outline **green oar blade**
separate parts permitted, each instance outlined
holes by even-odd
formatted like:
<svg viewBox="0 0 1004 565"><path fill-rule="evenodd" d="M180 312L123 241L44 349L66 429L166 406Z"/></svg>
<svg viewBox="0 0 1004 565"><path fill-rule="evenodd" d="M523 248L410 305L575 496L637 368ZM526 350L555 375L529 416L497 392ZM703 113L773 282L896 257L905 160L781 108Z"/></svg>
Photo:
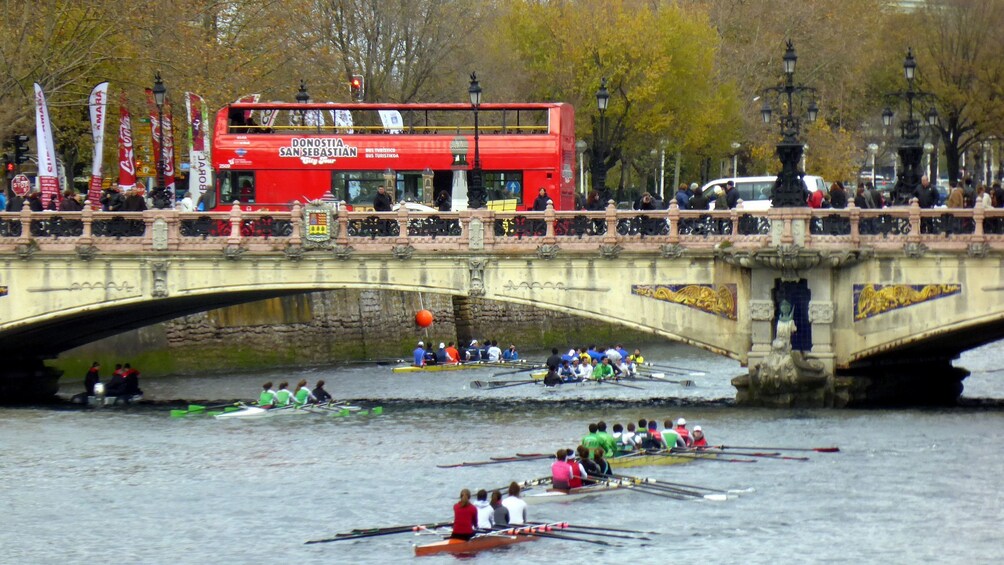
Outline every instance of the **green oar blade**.
<svg viewBox="0 0 1004 565"><path fill-rule="evenodd" d="M173 409L175 410L171 410L170 416L173 418L181 418L185 417L188 413L188 412L189 411L185 410Z"/></svg>
<svg viewBox="0 0 1004 565"><path fill-rule="evenodd" d="M201 412L205 411L206 407L201 405L194 405L194 404L188 406L188 412L191 413Z"/></svg>
<svg viewBox="0 0 1004 565"><path fill-rule="evenodd" d="M369 413L369 411L367 410L361 410L357 413L360 415L368 415Z"/></svg>
<svg viewBox="0 0 1004 565"><path fill-rule="evenodd" d="M225 413L237 411L241 409L241 407L237 406L232 406L224 408L223 412Z"/></svg>
<svg viewBox="0 0 1004 565"><path fill-rule="evenodd" d="M371 410L371 414L374 415L379 415L383 413L383 408L381 407L376 407Z"/></svg>
<svg viewBox="0 0 1004 565"><path fill-rule="evenodd" d="M206 412L207 417L208 416L214 417L216 416L225 413L222 411L210 411Z"/></svg>

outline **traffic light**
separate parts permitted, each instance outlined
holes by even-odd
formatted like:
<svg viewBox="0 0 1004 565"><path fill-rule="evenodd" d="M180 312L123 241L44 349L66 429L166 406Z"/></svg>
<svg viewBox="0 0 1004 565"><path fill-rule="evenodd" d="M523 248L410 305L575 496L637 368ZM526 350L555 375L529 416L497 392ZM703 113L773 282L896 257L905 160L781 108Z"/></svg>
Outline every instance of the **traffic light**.
<svg viewBox="0 0 1004 565"><path fill-rule="evenodd" d="M5 173L9 176L14 174L15 170L15 163L10 159L9 155L5 153L2 157L3 161L3 165Z"/></svg>
<svg viewBox="0 0 1004 565"><path fill-rule="evenodd" d="M28 161L28 148L27 144L29 140L29 137L25 135L14 135L13 139L15 151L15 164L20 164Z"/></svg>
<svg viewBox="0 0 1004 565"><path fill-rule="evenodd" d="M364 84L362 75L352 75L350 82L350 90L352 97L355 101L362 101L364 97Z"/></svg>

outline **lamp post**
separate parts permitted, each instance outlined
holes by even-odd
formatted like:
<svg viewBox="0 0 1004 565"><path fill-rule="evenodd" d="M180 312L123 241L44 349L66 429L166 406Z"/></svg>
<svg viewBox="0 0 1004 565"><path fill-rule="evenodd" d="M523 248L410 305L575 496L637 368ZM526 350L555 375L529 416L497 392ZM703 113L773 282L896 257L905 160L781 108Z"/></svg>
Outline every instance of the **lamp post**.
<svg viewBox="0 0 1004 565"><path fill-rule="evenodd" d="M487 200L483 183L479 147L479 109L481 102L482 90L478 82L475 72L472 72L470 84L468 92L474 115L474 160L472 170L470 191L469 192L469 208L474 209L484 208Z"/></svg>
<svg viewBox="0 0 1004 565"><path fill-rule="evenodd" d="M920 162L923 155L923 147L921 142L920 121L914 117L914 101L933 100L935 96L915 88L915 83L917 64L910 48L903 63L904 76L908 84L907 91L890 93L886 97L906 100L908 109L907 118L900 123L900 143L898 149L901 165L898 169L896 183L892 192L893 205L907 205L914 196L920 184L921 171ZM887 107L882 111L882 123L885 128L891 127L894 114L891 108ZM928 125L933 126L937 124L938 116L933 104L925 116Z"/></svg>
<svg viewBox="0 0 1004 565"><path fill-rule="evenodd" d="M579 158L579 192L585 195L584 161L584 155L588 147L586 142L580 139L576 143L576 148Z"/></svg>
<svg viewBox="0 0 1004 565"><path fill-rule="evenodd" d="M156 167L157 173L157 187L152 196L153 206L158 209L164 209L169 207L171 203L171 199L167 192L165 185L166 157L165 159L163 108L165 102L167 90L162 80L159 71L155 75L155 83L152 90L158 111L158 140L159 148Z"/></svg>
<svg viewBox="0 0 1004 565"><path fill-rule="evenodd" d="M775 182L771 197L772 207L807 207L806 196L807 190L803 179L805 172L798 170L804 148L799 139L801 124L801 117L794 114L795 94L801 99L805 93L815 94L816 90L811 87L795 84L793 78L797 60L797 55L791 40L787 40L783 58L784 82L781 86L767 88L763 91L764 103L761 110L761 115L765 124L770 124L772 113L768 94L780 99L786 104L786 113L781 116L779 121L782 140L777 146L777 153L782 165L782 169ZM813 98L807 106L806 117L809 122L814 122L818 114L818 106Z"/></svg>
<svg viewBox="0 0 1004 565"><path fill-rule="evenodd" d="M301 78L299 89L295 97L297 102L301 104L307 104L311 102L311 98L306 88L305 81ZM306 109L299 110L301 121L300 126L306 126Z"/></svg>
<svg viewBox="0 0 1004 565"><path fill-rule="evenodd" d="M732 142L731 147L733 151L732 176L734 178L738 177L737 167L737 163L738 153L741 146L739 142Z"/></svg>
<svg viewBox="0 0 1004 565"><path fill-rule="evenodd" d="M875 169L876 157L879 147L876 143L870 143L867 148L871 158L871 180L874 186L876 180L876 171Z"/></svg>
<svg viewBox="0 0 1004 565"><path fill-rule="evenodd" d="M937 178L931 173L931 169L932 155L934 151L934 146L931 142L924 143L924 153L926 154L927 158L925 170L929 177L937 184Z"/></svg>
<svg viewBox="0 0 1004 565"><path fill-rule="evenodd" d="M608 106L610 96L606 86L607 78L602 78L600 87L596 94L597 105L599 114L597 123L597 127L594 131L593 154L591 162L593 190L598 193L605 207L610 198L609 192L606 188L605 183L606 174L605 161L606 154L605 141L606 132L605 127L605 112Z"/></svg>

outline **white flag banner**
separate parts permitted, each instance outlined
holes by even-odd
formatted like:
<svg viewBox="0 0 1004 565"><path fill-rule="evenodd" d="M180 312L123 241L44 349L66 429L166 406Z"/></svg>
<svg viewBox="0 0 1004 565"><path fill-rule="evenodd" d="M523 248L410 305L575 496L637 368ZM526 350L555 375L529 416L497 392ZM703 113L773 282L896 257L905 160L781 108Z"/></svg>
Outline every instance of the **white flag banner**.
<svg viewBox="0 0 1004 565"><path fill-rule="evenodd" d="M389 133L394 134L398 134L402 133L403 121L401 114L398 110L380 110L379 113L384 129Z"/></svg>
<svg viewBox="0 0 1004 565"><path fill-rule="evenodd" d="M201 195L211 189L210 148L206 120L205 102L201 96L190 92L185 92L185 100L189 126L189 152L190 158L189 191L194 202L198 202Z"/></svg>
<svg viewBox="0 0 1004 565"><path fill-rule="evenodd" d="M343 109L344 110L333 110L331 111L334 124L335 124L337 133L341 133L350 134L354 133L353 125L354 125L351 111Z"/></svg>
<svg viewBox="0 0 1004 565"><path fill-rule="evenodd" d="M108 82L102 82L95 86L89 97L89 106L94 152L92 164L92 172L88 196L89 202L96 203L100 199L102 186L103 145L106 123L107 96Z"/></svg>
<svg viewBox="0 0 1004 565"><path fill-rule="evenodd" d="M44 94L40 85L35 82L34 87L36 118L36 138L38 154L38 181L42 196L42 205L47 205L54 196L58 200L60 190L58 173L54 148L53 132Z"/></svg>
<svg viewBox="0 0 1004 565"><path fill-rule="evenodd" d="M305 122L307 126L320 127L325 126L325 120L323 111L319 110L312 110L306 112L305 117Z"/></svg>

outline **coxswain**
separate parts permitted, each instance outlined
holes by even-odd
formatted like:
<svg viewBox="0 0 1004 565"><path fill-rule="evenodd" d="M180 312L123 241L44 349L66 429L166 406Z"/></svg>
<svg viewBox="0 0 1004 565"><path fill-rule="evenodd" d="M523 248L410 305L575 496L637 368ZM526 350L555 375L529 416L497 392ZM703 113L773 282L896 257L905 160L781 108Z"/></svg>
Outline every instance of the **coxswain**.
<svg viewBox="0 0 1004 565"><path fill-rule="evenodd" d="M500 489L496 489L491 494L490 506L491 506L493 514L493 524L497 527L509 526L509 510L502 503L502 497Z"/></svg>
<svg viewBox="0 0 1004 565"><path fill-rule="evenodd" d="M701 426L698 425L693 427L693 440L692 447L698 448L703 447L707 447L708 443L703 433Z"/></svg>
<svg viewBox="0 0 1004 565"><path fill-rule="evenodd" d="M693 442L688 429L686 427L686 420L682 417L677 420L675 429L674 430L684 441L687 447L691 446Z"/></svg>
<svg viewBox="0 0 1004 565"><path fill-rule="evenodd" d="M424 342L420 340L415 350L413 350L413 366L419 367L423 367L425 364L425 355Z"/></svg>
<svg viewBox="0 0 1004 565"><path fill-rule="evenodd" d="M307 381L304 380L299 381L294 390L294 402L296 406L303 406L308 403L317 403L318 399L315 397L307 386Z"/></svg>
<svg viewBox="0 0 1004 565"><path fill-rule="evenodd" d="M475 528L477 524L478 514L477 508L470 501L470 491L467 489L463 489L460 494L459 501L453 506L454 514L454 520L452 529L451 538L466 540L471 539L475 534Z"/></svg>
<svg viewBox="0 0 1004 565"><path fill-rule="evenodd" d="M458 364L460 361L460 357L459 352L456 348L454 342L450 341L446 349L447 359L447 364Z"/></svg>
<svg viewBox="0 0 1004 565"><path fill-rule="evenodd" d="M272 388L273 384L270 380L262 385L262 391L259 396L258 403L259 407L267 409L273 408L276 404L276 392Z"/></svg>
<svg viewBox="0 0 1004 565"><path fill-rule="evenodd" d="M96 384L100 382L100 378L99 374L100 370L100 364L95 360L85 375L84 383L85 389L85 394L88 396L94 396L94 388Z"/></svg>
<svg viewBox="0 0 1004 565"><path fill-rule="evenodd" d="M502 500L502 505L508 509L509 513L509 524L516 525L522 525L526 523L528 519L527 514L527 504L520 496L521 489L518 483L514 481L509 485L508 492L508 496Z"/></svg>
<svg viewBox="0 0 1004 565"><path fill-rule="evenodd" d="M493 529L494 523L494 511L488 500L488 495L486 489L480 489L477 493L474 505L477 510L477 529L484 531Z"/></svg>
<svg viewBox="0 0 1004 565"><path fill-rule="evenodd" d="M570 466L566 461L566 449L559 449L556 454L555 462L551 464L552 482L552 488L567 491L570 487L571 470Z"/></svg>
<svg viewBox="0 0 1004 565"><path fill-rule="evenodd" d="M548 367L547 372L543 380L544 386L549 387L553 387L563 383L562 378L554 368Z"/></svg>
<svg viewBox="0 0 1004 565"><path fill-rule="evenodd" d="M325 381L323 380L318 380L312 393L318 403L328 403L333 400L333 397L324 389Z"/></svg>
<svg viewBox="0 0 1004 565"><path fill-rule="evenodd" d="M632 354L627 357L629 361L638 365L642 365L644 362L644 358L640 350L636 348Z"/></svg>
<svg viewBox="0 0 1004 565"><path fill-rule="evenodd" d="M275 392L276 401L276 405L280 407L287 406L292 403L293 396L292 392L288 390L288 383L284 381L279 384L279 389Z"/></svg>

